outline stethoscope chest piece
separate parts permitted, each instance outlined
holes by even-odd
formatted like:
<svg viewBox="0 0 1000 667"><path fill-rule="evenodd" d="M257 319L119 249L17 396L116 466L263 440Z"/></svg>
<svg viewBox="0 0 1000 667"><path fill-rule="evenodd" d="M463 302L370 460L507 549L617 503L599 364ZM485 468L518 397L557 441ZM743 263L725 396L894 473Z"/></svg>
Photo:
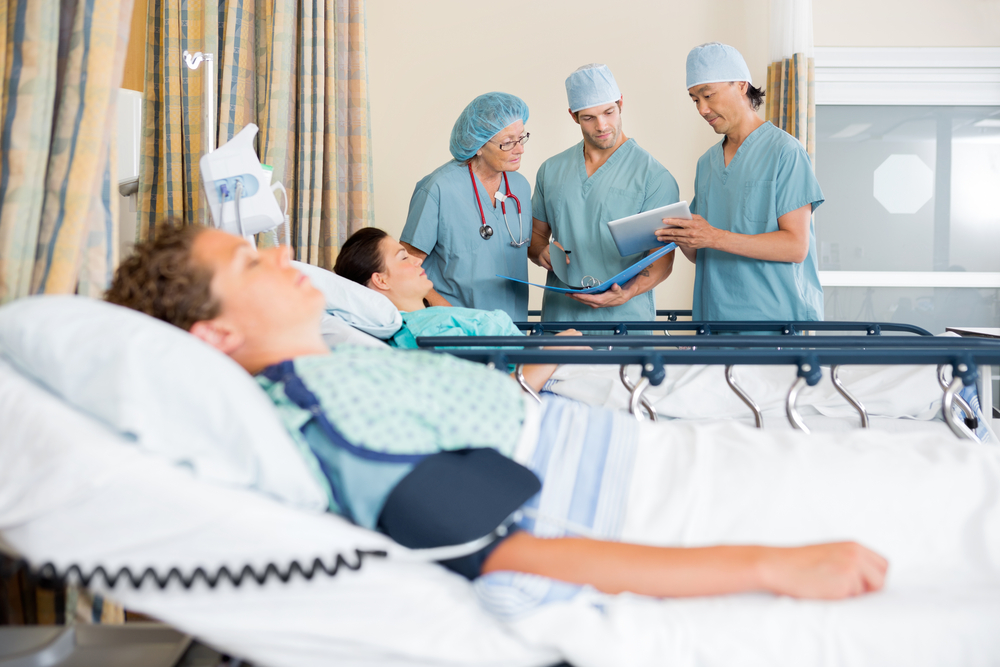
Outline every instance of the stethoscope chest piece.
<svg viewBox="0 0 1000 667"><path fill-rule="evenodd" d="M487 240L491 238L494 232L491 226L485 224L481 224L479 232L481 237L485 240Z"/></svg>

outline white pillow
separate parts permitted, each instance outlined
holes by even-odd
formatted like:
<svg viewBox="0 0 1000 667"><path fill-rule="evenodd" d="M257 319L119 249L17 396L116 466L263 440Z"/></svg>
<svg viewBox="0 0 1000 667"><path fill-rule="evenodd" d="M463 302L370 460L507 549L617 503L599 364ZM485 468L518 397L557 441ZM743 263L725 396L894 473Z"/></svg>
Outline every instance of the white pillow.
<svg viewBox="0 0 1000 667"><path fill-rule="evenodd" d="M386 343L353 327L335 315L324 313L320 325L320 330L323 338L327 345L332 348L343 344L373 347L389 347Z"/></svg>
<svg viewBox="0 0 1000 667"><path fill-rule="evenodd" d="M257 489L296 506L323 510L328 504L323 490L315 481L265 393L247 373L225 355L178 328L132 310L85 297L43 296L22 299L0 308L0 353L22 371L80 410L134 439L139 447L194 470L197 475L217 482Z"/></svg>
<svg viewBox="0 0 1000 667"><path fill-rule="evenodd" d="M194 478L189 472L142 454L124 439L27 380L0 359L0 548L36 563L81 564L87 572L99 564L113 571L126 565L139 574L148 566L165 575L174 566L187 575L200 565L213 574L223 563L236 573L248 562L262 572L270 561L284 570L293 558L308 566L318 556L329 566L338 552L353 566L357 560L354 550L386 549L388 537L352 525L335 515L298 511L247 490L220 487ZM109 592L98 578L91 587L133 610L149 614L230 653L273 667L308 667L326 665L410 665L531 666L555 664L560 658L554 651L528 646L483 610L469 583L438 565L366 557L358 572L343 567L335 577L318 574L310 581L294 574L288 584L272 578L262 587L248 578L237 588L224 581L213 589L201 584L186 591L174 582L164 591L149 582L136 591L122 580Z"/></svg>
<svg viewBox="0 0 1000 667"><path fill-rule="evenodd" d="M352 326L366 333L381 339L388 339L402 327L402 315L388 298L374 291L322 268L299 262L293 262L294 266L308 277L312 284L324 294L327 312L340 318Z"/></svg>

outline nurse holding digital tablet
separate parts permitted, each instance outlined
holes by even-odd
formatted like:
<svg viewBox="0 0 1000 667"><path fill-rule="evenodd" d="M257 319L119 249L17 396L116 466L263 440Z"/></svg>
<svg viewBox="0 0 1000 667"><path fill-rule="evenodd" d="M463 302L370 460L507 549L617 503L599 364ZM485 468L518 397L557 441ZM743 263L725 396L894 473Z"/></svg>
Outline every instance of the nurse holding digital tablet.
<svg viewBox="0 0 1000 667"><path fill-rule="evenodd" d="M732 47L714 42L693 48L687 59L687 88L699 114L724 138L698 160L691 220L669 218L655 236L662 242L675 242L696 267L693 301L693 320L765 320L810 321L823 320L823 294L818 275L812 213L825 199L812 169L810 158L798 140L756 115L764 93L752 85L750 73L742 56Z"/></svg>

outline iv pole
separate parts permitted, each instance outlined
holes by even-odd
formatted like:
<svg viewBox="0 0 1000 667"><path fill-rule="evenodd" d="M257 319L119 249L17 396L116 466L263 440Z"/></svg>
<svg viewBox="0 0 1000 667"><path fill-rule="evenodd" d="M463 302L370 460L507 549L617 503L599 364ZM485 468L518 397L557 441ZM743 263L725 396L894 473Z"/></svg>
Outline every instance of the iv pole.
<svg viewBox="0 0 1000 667"><path fill-rule="evenodd" d="M215 134L215 100L216 96L215 85L215 71L213 65L213 54L198 52L192 54L184 49L182 56L184 64L191 70L197 70L203 62L207 65L202 68L203 76L203 153L208 154L214 151L216 143ZM211 222L211 215L207 205L208 200L206 195L204 182L202 182L203 198L206 204L204 210L204 223L207 227Z"/></svg>

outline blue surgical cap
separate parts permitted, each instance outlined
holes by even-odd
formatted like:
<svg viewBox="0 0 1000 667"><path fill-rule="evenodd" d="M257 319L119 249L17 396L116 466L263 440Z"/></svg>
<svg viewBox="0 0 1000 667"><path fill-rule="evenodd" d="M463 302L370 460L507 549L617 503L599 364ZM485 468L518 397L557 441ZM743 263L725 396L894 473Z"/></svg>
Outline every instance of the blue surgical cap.
<svg viewBox="0 0 1000 667"><path fill-rule="evenodd" d="M478 150L500 131L519 120L526 124L529 117L529 110L524 101L513 95L500 92L491 92L476 97L461 113L452 130L450 142L450 152L455 159L461 161L468 160L475 156Z"/></svg>
<svg viewBox="0 0 1000 667"><path fill-rule="evenodd" d="M622 96L613 74L605 64L591 64L580 67L569 76L565 82L570 112L575 113L583 109L618 101Z"/></svg>
<svg viewBox="0 0 1000 667"><path fill-rule="evenodd" d="M707 83L738 81L746 81L752 85L751 75L743 57L734 47L716 42L712 42L696 47L690 51L687 58L686 73L687 89Z"/></svg>

